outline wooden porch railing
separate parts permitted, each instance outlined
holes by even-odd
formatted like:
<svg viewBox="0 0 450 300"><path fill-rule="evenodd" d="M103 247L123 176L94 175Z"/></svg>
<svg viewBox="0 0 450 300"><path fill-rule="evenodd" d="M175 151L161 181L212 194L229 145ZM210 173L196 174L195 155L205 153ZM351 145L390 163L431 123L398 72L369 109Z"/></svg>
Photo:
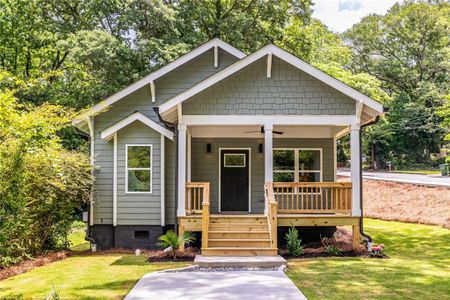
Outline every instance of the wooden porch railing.
<svg viewBox="0 0 450 300"><path fill-rule="evenodd" d="M185 204L186 214L202 214L202 207L204 200L206 187L209 191L209 183L205 182L186 182ZM208 204L209 202L209 194L208 197Z"/></svg>
<svg viewBox="0 0 450 300"><path fill-rule="evenodd" d="M274 199L278 204L278 214L311 213L339 213L350 214L352 207L352 186L351 182L277 182L273 184Z"/></svg>
<svg viewBox="0 0 450 300"><path fill-rule="evenodd" d="M272 183L266 183L264 187L265 193L266 202L268 205L268 217L267 215L270 232L271 248L277 249L277 228L278 224L277 215L278 214L277 210L278 204L275 200L274 192Z"/></svg>
<svg viewBox="0 0 450 300"><path fill-rule="evenodd" d="M209 226L210 204L210 184L207 182L191 182L186 184L186 214L202 214L202 248L208 248L208 232Z"/></svg>

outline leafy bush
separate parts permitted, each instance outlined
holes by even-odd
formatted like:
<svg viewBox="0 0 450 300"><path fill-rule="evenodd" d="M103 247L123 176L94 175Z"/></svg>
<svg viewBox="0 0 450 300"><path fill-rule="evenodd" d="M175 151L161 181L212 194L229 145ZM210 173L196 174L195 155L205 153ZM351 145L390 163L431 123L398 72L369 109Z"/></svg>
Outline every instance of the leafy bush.
<svg viewBox="0 0 450 300"><path fill-rule="evenodd" d="M285 236L285 238L287 242L286 246L287 248L288 254L294 257L297 257L303 254L303 247L301 244L301 239L299 239L299 235L298 230L294 227L296 226L291 226Z"/></svg>
<svg viewBox="0 0 450 300"><path fill-rule="evenodd" d="M45 105L36 108L32 107L24 107L18 104L11 93L0 94L0 254L0 267L4 267L49 250L65 248L69 246L68 237L72 223L76 219L75 214L82 204L90 200L92 184L91 168L87 154L67 150L62 147L58 135L58 131L67 125L72 115L70 111L57 106Z"/></svg>
<svg viewBox="0 0 450 300"><path fill-rule="evenodd" d="M172 230L168 230L167 233L159 237L158 240L157 246L158 246L164 249L170 247L172 250L174 261L176 258L176 250L178 250L182 244L189 244L195 241L196 239L194 234L190 232L184 232L184 234L180 236L179 236Z"/></svg>

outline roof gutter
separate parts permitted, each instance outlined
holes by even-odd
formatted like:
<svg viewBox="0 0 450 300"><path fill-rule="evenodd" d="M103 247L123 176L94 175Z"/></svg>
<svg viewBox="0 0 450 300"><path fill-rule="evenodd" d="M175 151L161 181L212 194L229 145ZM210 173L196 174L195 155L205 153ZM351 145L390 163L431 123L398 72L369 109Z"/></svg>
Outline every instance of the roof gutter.
<svg viewBox="0 0 450 300"><path fill-rule="evenodd" d="M372 121L368 123L361 125L359 133L359 138L360 150L359 148L360 162L361 162L359 167L360 169L359 175L360 187L360 200L361 218L360 216L359 221L360 235L362 236L366 239L367 245L367 250L370 252L372 248L373 239L369 235L364 232L363 221L363 178L362 171L363 173L362 166L362 131L364 128L374 124L378 122L380 118L380 116L376 116L376 118Z"/></svg>

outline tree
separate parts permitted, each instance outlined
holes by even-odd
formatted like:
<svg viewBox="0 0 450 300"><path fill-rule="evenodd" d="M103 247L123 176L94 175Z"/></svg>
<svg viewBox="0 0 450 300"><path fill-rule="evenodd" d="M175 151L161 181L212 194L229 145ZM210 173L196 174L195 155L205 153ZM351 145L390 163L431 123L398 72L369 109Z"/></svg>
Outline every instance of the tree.
<svg viewBox="0 0 450 300"><path fill-rule="evenodd" d="M437 151L442 143L444 131L440 126L441 118L437 113L443 103L444 95L448 94L448 79L450 68L450 54L448 47L450 40L450 4L439 1L407 1L402 4L395 4L385 16L373 15L364 18L345 33L346 40L353 50L352 70L368 73L376 78L383 84L381 86L393 99L385 103L390 110L386 118L386 122L373 130L372 134L377 132L382 135L387 131L392 133L392 142L385 144L398 164L425 163L430 159L428 153ZM383 136L373 137L377 140L382 140Z"/></svg>
<svg viewBox="0 0 450 300"><path fill-rule="evenodd" d="M13 95L13 91L0 92L0 231L0 267L4 267L28 257L41 253L46 250L68 247L68 236L71 224L76 218L76 210L80 208L81 204L89 202L92 183L91 168L87 155L81 152L70 151L63 148L59 136L59 131L68 125L68 121L73 117L73 111L63 107L46 104L36 108L32 106L18 103Z"/></svg>

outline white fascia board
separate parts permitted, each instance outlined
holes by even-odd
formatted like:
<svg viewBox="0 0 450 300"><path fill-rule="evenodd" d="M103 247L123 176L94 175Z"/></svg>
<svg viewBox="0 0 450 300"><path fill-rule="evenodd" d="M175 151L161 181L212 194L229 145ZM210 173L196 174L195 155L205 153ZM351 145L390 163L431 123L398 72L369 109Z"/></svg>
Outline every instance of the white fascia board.
<svg viewBox="0 0 450 300"><path fill-rule="evenodd" d="M353 99L359 102L364 102L364 104L372 108L381 114L383 112L383 108L382 104L374 100L359 92L338 80L330 76L311 65L305 62L284 50L275 46L270 44L245 57L219 72L215 74L196 85L165 102L159 106L159 112L163 117L165 112L207 88L222 80L267 55L274 55L297 68L305 72Z"/></svg>
<svg viewBox="0 0 450 300"><path fill-rule="evenodd" d="M119 100L148 84L177 68L188 62L214 47L218 47L238 58L241 59L246 56L243 52L219 39L216 38L198 47L182 56L170 63L162 67L156 71L141 79L95 105L81 116L73 121L73 126L82 121L87 117L93 115L102 110L108 107Z"/></svg>
<svg viewBox="0 0 450 300"><path fill-rule="evenodd" d="M104 140L109 140L116 132L134 122L139 121L163 135L172 140L175 138L173 132L165 128L152 120L146 116L139 112L137 112L123 119L111 126L107 128L101 132L101 138Z"/></svg>
<svg viewBox="0 0 450 300"><path fill-rule="evenodd" d="M216 125L233 125L237 126L242 125L316 125L346 126L357 124L355 115L319 115L315 116L307 115L183 115L183 123L189 126Z"/></svg>

